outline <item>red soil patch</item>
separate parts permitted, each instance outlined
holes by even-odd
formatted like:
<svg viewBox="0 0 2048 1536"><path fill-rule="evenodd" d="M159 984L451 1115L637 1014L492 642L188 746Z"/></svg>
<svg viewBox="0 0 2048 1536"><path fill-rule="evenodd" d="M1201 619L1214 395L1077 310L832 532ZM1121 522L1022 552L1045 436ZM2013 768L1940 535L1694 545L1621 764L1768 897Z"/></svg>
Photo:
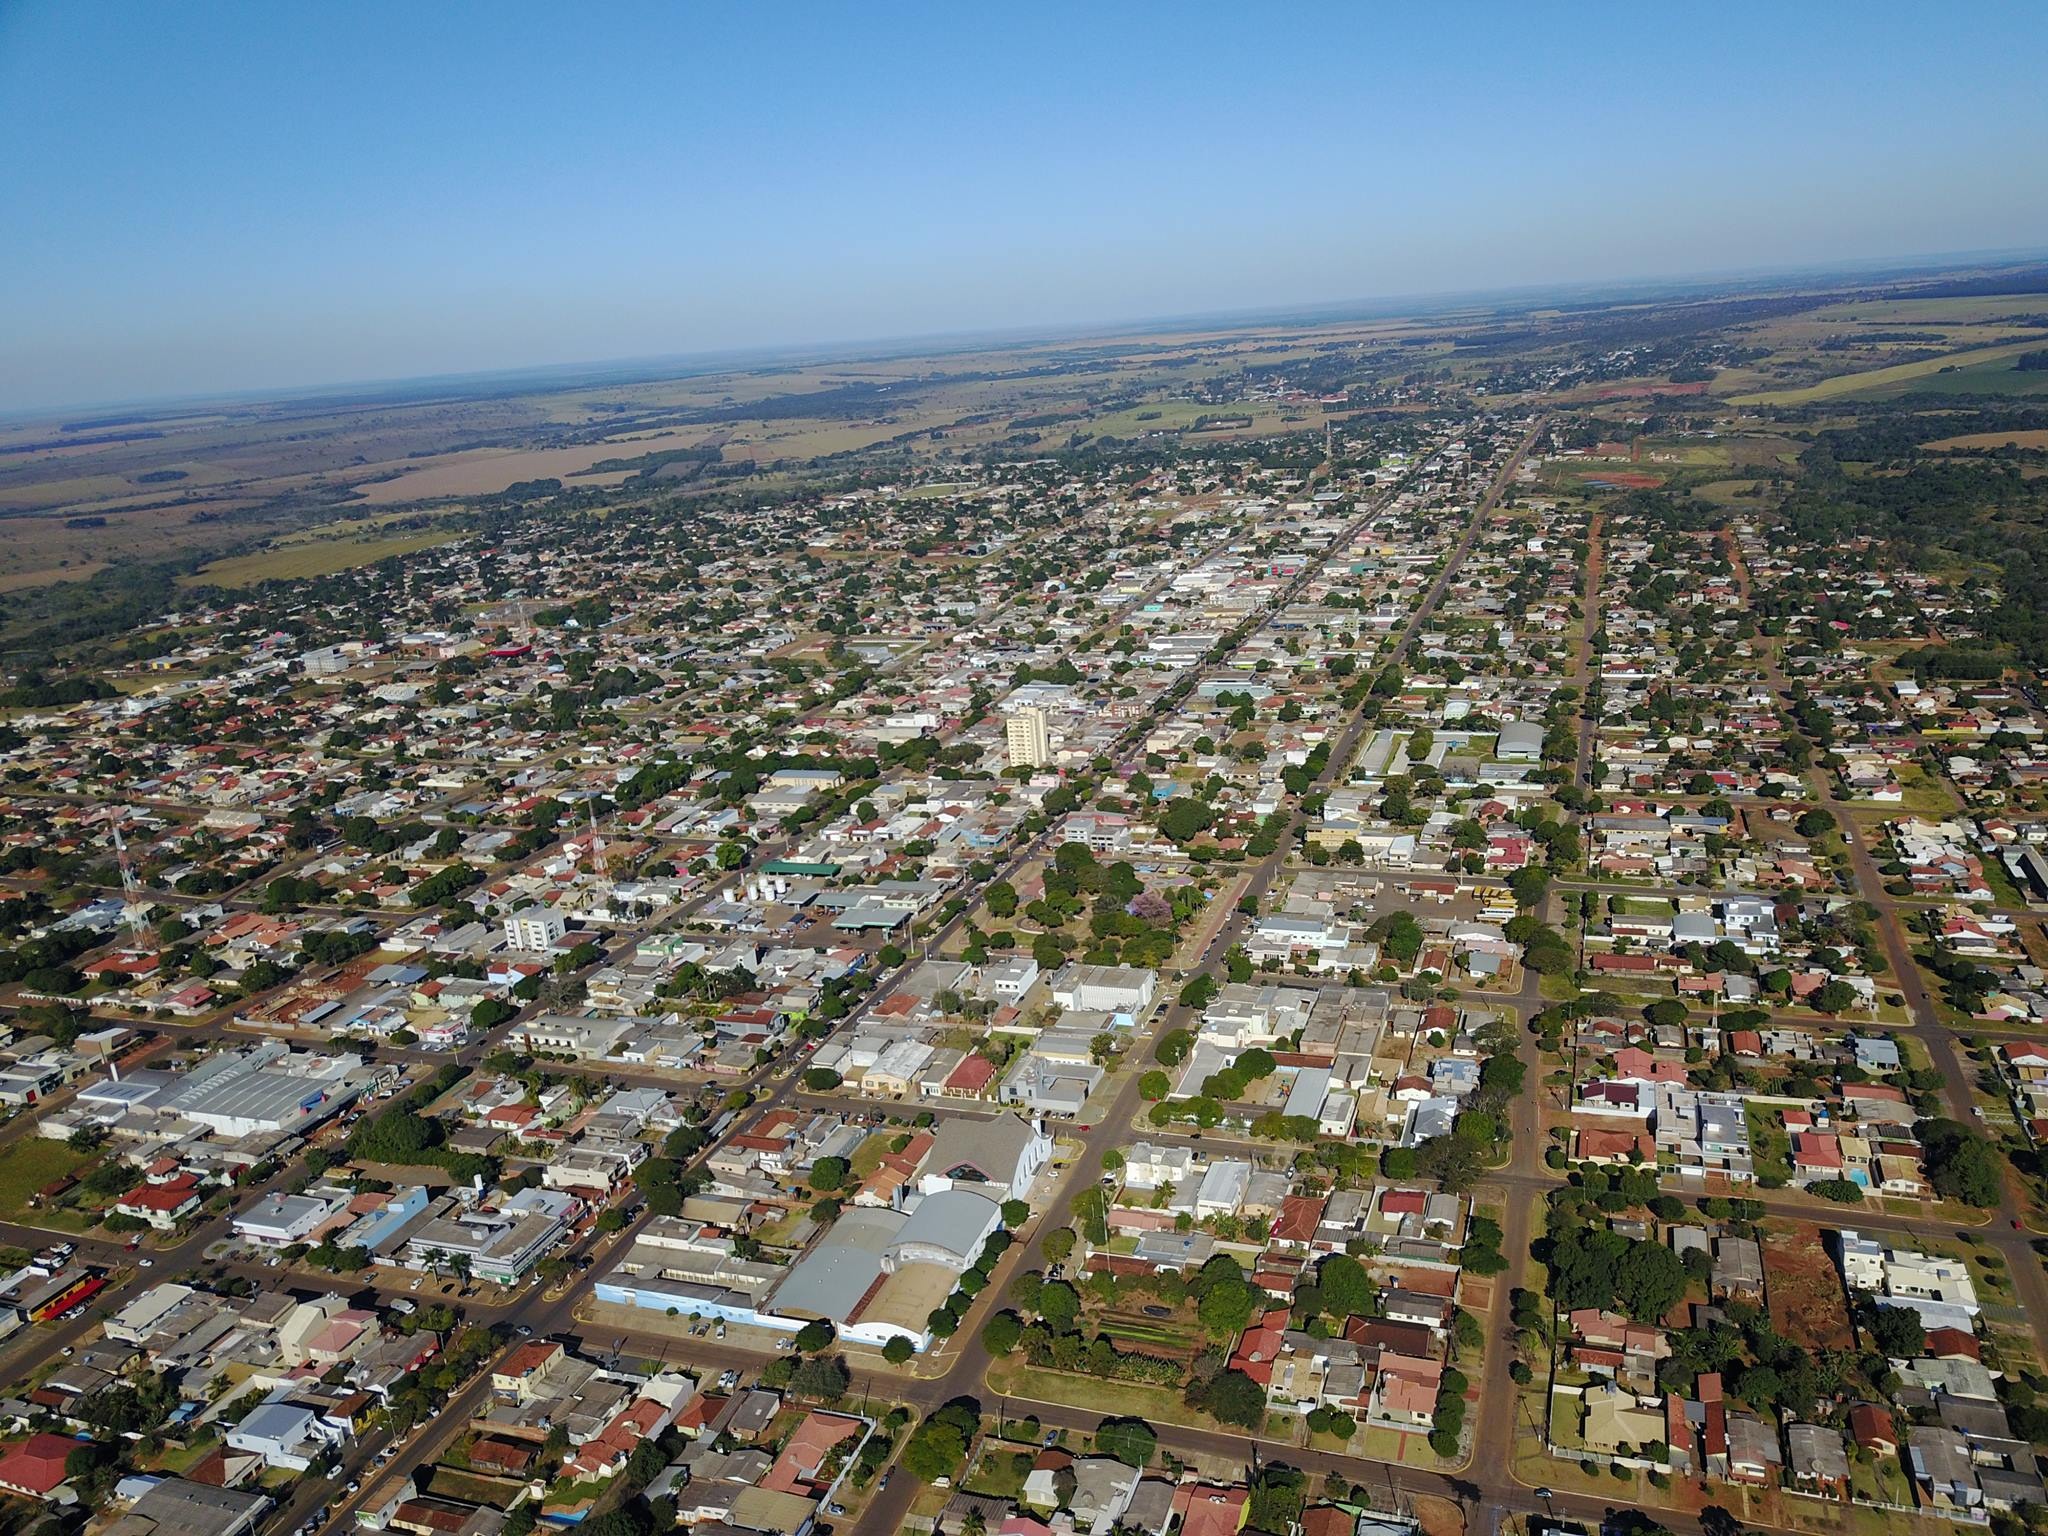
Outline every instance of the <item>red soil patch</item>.
<svg viewBox="0 0 2048 1536"><path fill-rule="evenodd" d="M1822 1243L1819 1227L1802 1223L1793 1229L1774 1232L1763 1243L1769 1311L1774 1328L1785 1338L1811 1349L1849 1349L1855 1345L1842 1282Z"/></svg>

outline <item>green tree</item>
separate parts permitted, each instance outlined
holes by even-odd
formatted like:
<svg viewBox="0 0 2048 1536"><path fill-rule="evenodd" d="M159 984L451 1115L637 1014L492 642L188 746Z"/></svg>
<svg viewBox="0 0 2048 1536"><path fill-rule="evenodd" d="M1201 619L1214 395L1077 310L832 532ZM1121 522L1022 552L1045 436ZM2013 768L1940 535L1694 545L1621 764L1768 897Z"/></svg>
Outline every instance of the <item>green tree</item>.
<svg viewBox="0 0 2048 1536"><path fill-rule="evenodd" d="M1190 1405L1207 1412L1220 1421L1249 1430L1259 1428L1264 1422L1266 1403L1264 1390L1242 1371L1227 1368L1206 1381L1198 1380L1187 1388L1184 1395Z"/></svg>
<svg viewBox="0 0 2048 1536"><path fill-rule="evenodd" d="M1157 1451L1158 1437L1150 1425L1139 1418L1124 1418L1103 1421L1096 1431L1095 1449L1131 1467L1142 1468L1150 1463Z"/></svg>
<svg viewBox="0 0 2048 1536"><path fill-rule="evenodd" d="M1928 1180L1937 1193L1983 1210L2000 1204L2003 1181L1998 1155L1989 1143L1955 1120L1936 1119L1916 1122L1915 1133L1923 1149Z"/></svg>
<svg viewBox="0 0 2048 1536"><path fill-rule="evenodd" d="M1239 1280L1213 1286L1201 1298L1197 1313L1210 1336L1218 1339L1235 1337L1250 1321L1256 1302L1256 1295L1251 1286Z"/></svg>
<svg viewBox="0 0 2048 1536"><path fill-rule="evenodd" d="M1015 1349L1023 1336L1023 1324L1015 1312L1004 1310L995 1314L983 1328L981 1336L984 1345L993 1356L1007 1355Z"/></svg>
<svg viewBox="0 0 2048 1536"><path fill-rule="evenodd" d="M1040 1290L1038 1300L1038 1314L1056 1332L1062 1332L1072 1327L1079 1317L1080 1307L1078 1294L1071 1284L1063 1280L1044 1283Z"/></svg>

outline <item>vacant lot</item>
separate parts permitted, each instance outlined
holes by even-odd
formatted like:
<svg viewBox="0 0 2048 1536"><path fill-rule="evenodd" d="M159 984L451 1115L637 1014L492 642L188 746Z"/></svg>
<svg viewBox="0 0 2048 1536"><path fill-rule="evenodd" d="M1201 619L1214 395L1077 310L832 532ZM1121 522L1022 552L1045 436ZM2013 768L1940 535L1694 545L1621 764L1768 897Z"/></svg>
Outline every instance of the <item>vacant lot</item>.
<svg viewBox="0 0 2048 1536"><path fill-rule="evenodd" d="M1820 1228L1808 1223L1770 1233L1763 1245L1770 1315L1774 1327L1782 1336L1808 1348L1847 1350L1855 1345L1841 1279L1821 1240Z"/></svg>
<svg viewBox="0 0 2048 1536"><path fill-rule="evenodd" d="M13 1219L24 1219L31 1211L29 1201L38 1191L93 1162L92 1155L74 1151L65 1143L29 1135L14 1143L0 1154L0 1211Z"/></svg>

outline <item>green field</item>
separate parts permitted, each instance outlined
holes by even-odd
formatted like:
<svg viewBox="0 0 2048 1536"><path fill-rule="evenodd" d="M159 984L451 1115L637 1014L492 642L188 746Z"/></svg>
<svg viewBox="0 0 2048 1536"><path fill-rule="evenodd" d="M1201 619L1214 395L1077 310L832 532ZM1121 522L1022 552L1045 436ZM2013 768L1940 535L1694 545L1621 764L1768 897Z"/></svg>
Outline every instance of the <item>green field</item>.
<svg viewBox="0 0 2048 1536"><path fill-rule="evenodd" d="M74 1151L65 1143L31 1135L17 1141L0 1153L0 1211L17 1220L32 1214L28 1202L35 1193L60 1178L74 1173L94 1160L92 1155Z"/></svg>
<svg viewBox="0 0 2048 1536"><path fill-rule="evenodd" d="M332 538L277 547L208 564L195 574L179 578L182 584L240 587L271 580L297 579L336 573L445 544L461 536L455 529L381 538Z"/></svg>
<svg viewBox="0 0 2048 1536"><path fill-rule="evenodd" d="M2005 362L1990 362L1915 381L1907 386L1881 391L1880 399L1915 394L2018 395L2028 396L2048 394L2048 370L2021 371Z"/></svg>
<svg viewBox="0 0 2048 1536"><path fill-rule="evenodd" d="M1010 1399L1013 1418L1017 1403L1077 1407L1099 1414L1135 1416L1159 1424L1174 1424L1206 1430L1218 1429L1218 1420L1185 1404L1178 1389L1117 1381L1033 1367L1013 1357L994 1362L986 1376L988 1388Z"/></svg>
<svg viewBox="0 0 2048 1536"><path fill-rule="evenodd" d="M1792 1172L1789 1134L1777 1120L1776 1111L1751 1103L1745 1109L1755 1173L1760 1177L1772 1176L1789 1181Z"/></svg>
<svg viewBox="0 0 2048 1536"><path fill-rule="evenodd" d="M2048 392L2048 374L2018 374L2010 365L2015 357L2043 346L2038 338L1999 346L1933 356L1874 370L1839 375L1802 388L1759 393L1733 398L1730 405L1796 405L1854 396L1879 397L1925 389L1947 392L1958 389L1959 380L1970 379L2040 380L2039 388ZM2033 392L2034 386L2023 381L2017 388L2009 384L1999 391L1979 382L1959 392Z"/></svg>
<svg viewBox="0 0 2048 1536"><path fill-rule="evenodd" d="M1006 1446L1003 1442L991 1440L983 1445L973 1470L962 1485L968 1492L1012 1500L1021 1498L1024 1482L1031 1469L1034 1458L1032 1451Z"/></svg>

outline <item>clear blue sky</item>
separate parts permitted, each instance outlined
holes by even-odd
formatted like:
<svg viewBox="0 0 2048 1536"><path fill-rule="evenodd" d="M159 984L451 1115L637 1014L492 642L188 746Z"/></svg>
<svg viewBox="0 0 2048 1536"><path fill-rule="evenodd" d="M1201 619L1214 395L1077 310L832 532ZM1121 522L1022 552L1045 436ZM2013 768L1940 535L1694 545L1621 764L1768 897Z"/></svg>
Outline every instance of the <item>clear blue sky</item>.
<svg viewBox="0 0 2048 1536"><path fill-rule="evenodd" d="M2048 5L1616 5L942 5L110 4L0 3L0 407L120 399L782 344L1079 324L1528 284L1697 273L1936 252L2048 246Z"/></svg>

